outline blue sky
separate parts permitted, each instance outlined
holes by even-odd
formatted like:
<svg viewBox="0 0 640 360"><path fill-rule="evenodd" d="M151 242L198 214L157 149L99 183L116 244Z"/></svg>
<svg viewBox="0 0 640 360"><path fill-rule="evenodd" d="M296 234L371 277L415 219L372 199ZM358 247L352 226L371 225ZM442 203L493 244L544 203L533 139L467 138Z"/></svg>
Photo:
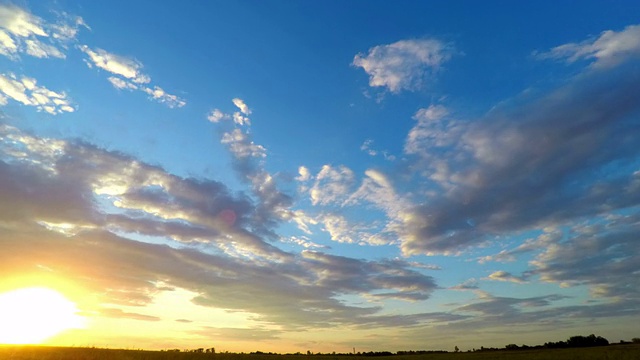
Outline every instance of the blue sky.
<svg viewBox="0 0 640 360"><path fill-rule="evenodd" d="M269 1L158 3L153 1L113 2L0 2L0 237L3 291L18 286L47 286L65 294L89 320L85 327L69 330L49 340L51 344L157 348L216 346L220 351L318 351L446 349L554 341L574 335L596 333L613 341L630 338L638 320L640 193L640 100L640 5L633 1L528 4L495 2Z"/></svg>

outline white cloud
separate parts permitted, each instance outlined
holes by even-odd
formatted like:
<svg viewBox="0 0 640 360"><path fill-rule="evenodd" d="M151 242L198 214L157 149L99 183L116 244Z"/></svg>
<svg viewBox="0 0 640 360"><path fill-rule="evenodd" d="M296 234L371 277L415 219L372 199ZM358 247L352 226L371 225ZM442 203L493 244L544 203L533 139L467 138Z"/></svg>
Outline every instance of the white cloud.
<svg viewBox="0 0 640 360"><path fill-rule="evenodd" d="M14 5L2 4L0 7L0 27L5 29L16 36L27 37L35 35L44 37L48 36L42 25L43 22L41 18L33 15L27 11Z"/></svg>
<svg viewBox="0 0 640 360"><path fill-rule="evenodd" d="M329 165L324 165L316 177L316 180L313 186L310 190L310 197L313 205L325 205L333 203L342 203L343 199L350 193L354 180L354 174L352 170L344 166L339 166L335 168Z"/></svg>
<svg viewBox="0 0 640 360"><path fill-rule="evenodd" d="M301 182L305 182L309 180L312 177L308 168L304 166L300 166L298 170L298 172L299 176L295 179Z"/></svg>
<svg viewBox="0 0 640 360"><path fill-rule="evenodd" d="M166 93L163 89L155 85L153 89L147 87L143 87L142 90L153 98L159 102L166 104L170 108L182 107L186 105L186 101L174 95Z"/></svg>
<svg viewBox="0 0 640 360"><path fill-rule="evenodd" d="M251 110L249 108L243 100L239 98L236 98L232 99L233 104L245 115L249 115L251 114Z"/></svg>
<svg viewBox="0 0 640 360"><path fill-rule="evenodd" d="M39 17L32 14L27 10L14 5L0 4L0 53L14 60L18 60L18 54L23 53L40 58L46 58L50 57L61 58L67 57L59 48L66 48L68 42L75 40L80 26L88 27L81 17L74 17L67 14L57 15L61 19L55 24L49 24Z"/></svg>
<svg viewBox="0 0 640 360"><path fill-rule="evenodd" d="M207 119L211 122L216 123L220 122L221 120L229 118L229 115L224 113L220 110L218 109L214 109L207 115Z"/></svg>
<svg viewBox="0 0 640 360"><path fill-rule="evenodd" d="M99 48L94 50L83 44L78 48L90 57L85 61L89 67L96 66L113 74L123 77L124 79L112 76L107 79L117 89L139 90L149 95L152 99L164 104L171 108L182 107L186 105L186 101L178 96L167 93L164 89L158 86L149 87L143 85L150 83L151 78L142 72L143 65L139 61L111 53Z"/></svg>
<svg viewBox="0 0 640 360"><path fill-rule="evenodd" d="M392 93L397 93L403 90L414 90L421 87L426 76L437 69L452 56L451 46L434 39L424 39L420 40L403 40L392 44L376 46L370 49L368 55L360 54L355 55L352 65L360 67L369 75L369 86L374 87L387 87Z"/></svg>
<svg viewBox="0 0 640 360"><path fill-rule="evenodd" d="M112 85L118 89L123 90L137 90L138 86L130 82L124 80L120 78L113 76L112 76L108 78L108 80Z"/></svg>
<svg viewBox="0 0 640 360"><path fill-rule="evenodd" d="M65 93L58 93L37 85L37 81L33 78L23 77L19 78L11 73L6 74L0 74L0 93L4 94L3 99L0 104L6 105L8 97L24 105L36 107L38 111L43 111L53 115L59 114L65 112L74 112L75 108L70 100Z"/></svg>
<svg viewBox="0 0 640 360"><path fill-rule="evenodd" d="M248 117L244 116L239 112L234 112L233 115L233 122L239 125L245 125L249 126L251 123L250 124L250 120Z"/></svg>
<svg viewBox="0 0 640 360"><path fill-rule="evenodd" d="M578 43L570 43L558 46L545 53L537 54L538 58L564 59L571 63L581 59L596 59L593 63L593 67L602 68L614 66L631 58L640 56L640 25L631 25L619 32L609 30L602 32L599 37Z"/></svg>
<svg viewBox="0 0 640 360"><path fill-rule="evenodd" d="M246 134L239 129L235 129L230 133L224 133L220 143L228 145L231 152L238 158L250 158L248 157L262 158L266 157L266 150L263 146L253 143Z"/></svg>
<svg viewBox="0 0 640 360"><path fill-rule="evenodd" d="M0 30L0 54L4 55L8 57L12 58L17 51L18 51L18 47L16 43L13 39L6 31Z"/></svg>
<svg viewBox="0 0 640 360"><path fill-rule="evenodd" d="M110 53L102 49L98 48L95 50L90 49L87 45L83 45L78 48L83 52L88 55L92 64L109 72L121 76L139 84L145 84L150 82L150 77L141 72L143 65L137 60Z"/></svg>
<svg viewBox="0 0 640 360"><path fill-rule="evenodd" d="M25 43L26 49L26 53L32 56L40 58L54 57L59 58L65 58L66 56L59 49L54 46L41 42L37 40L26 40Z"/></svg>

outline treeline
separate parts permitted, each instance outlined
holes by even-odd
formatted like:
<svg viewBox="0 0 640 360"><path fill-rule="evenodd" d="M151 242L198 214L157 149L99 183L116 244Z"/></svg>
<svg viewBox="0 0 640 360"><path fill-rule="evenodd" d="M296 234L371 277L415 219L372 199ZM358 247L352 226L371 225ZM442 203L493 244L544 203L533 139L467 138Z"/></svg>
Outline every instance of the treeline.
<svg viewBox="0 0 640 360"><path fill-rule="evenodd" d="M606 338L592 334L587 336L573 336L565 341L552 342L548 342L543 345L528 346L524 344L520 346L513 344L509 344L502 348L496 348L492 347L488 348L482 347L478 349L467 350L467 352L502 351L537 349L577 348L586 347L606 346L610 344ZM307 350L306 354L301 352L285 354L257 351L248 353L251 355L288 355L311 356L322 356L326 355L350 357L351 356L382 357L400 355L419 355L441 353L446 353L449 351L441 350L416 350L398 351L394 353L389 351L380 351L358 352L356 353L354 348L354 352L344 353L338 353L334 352L330 353L313 353ZM183 351L187 352L194 352L216 354L215 348L204 349L204 348ZM633 338L630 342L621 340L619 344L640 344L640 338ZM166 350L179 352L181 350L176 349L172 350ZM459 352L457 345L454 352Z"/></svg>

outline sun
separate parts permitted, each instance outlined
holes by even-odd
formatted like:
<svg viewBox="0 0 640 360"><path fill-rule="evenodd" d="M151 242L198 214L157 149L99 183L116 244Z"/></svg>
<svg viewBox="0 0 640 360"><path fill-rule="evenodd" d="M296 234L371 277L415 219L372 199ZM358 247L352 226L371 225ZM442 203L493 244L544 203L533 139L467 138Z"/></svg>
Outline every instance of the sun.
<svg viewBox="0 0 640 360"><path fill-rule="evenodd" d="M78 315L76 305L59 292L48 288L36 287L13 290L0 294L0 344L39 344L51 337L65 330L83 327L84 318Z"/></svg>

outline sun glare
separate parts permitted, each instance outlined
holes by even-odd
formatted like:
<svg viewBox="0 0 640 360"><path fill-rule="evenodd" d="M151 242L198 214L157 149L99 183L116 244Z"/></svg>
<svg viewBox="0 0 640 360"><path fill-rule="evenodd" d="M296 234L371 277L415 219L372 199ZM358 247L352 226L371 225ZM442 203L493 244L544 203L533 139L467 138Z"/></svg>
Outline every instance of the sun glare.
<svg viewBox="0 0 640 360"><path fill-rule="evenodd" d="M39 344L51 337L65 330L83 327L84 318L78 315L76 305L59 292L48 288L25 288L10 291L0 294L0 344Z"/></svg>

